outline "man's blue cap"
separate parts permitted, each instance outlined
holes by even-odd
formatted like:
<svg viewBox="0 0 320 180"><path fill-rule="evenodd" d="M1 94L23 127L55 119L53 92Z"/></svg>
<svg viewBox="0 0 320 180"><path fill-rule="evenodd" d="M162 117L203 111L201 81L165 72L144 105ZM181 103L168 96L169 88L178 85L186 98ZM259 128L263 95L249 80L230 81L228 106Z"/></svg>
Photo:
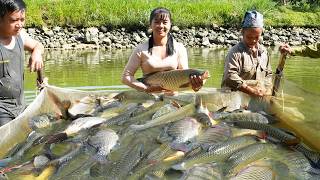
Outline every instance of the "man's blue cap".
<svg viewBox="0 0 320 180"><path fill-rule="evenodd" d="M242 28L263 28L263 15L260 13L254 10L252 11L247 11L245 14L242 24Z"/></svg>

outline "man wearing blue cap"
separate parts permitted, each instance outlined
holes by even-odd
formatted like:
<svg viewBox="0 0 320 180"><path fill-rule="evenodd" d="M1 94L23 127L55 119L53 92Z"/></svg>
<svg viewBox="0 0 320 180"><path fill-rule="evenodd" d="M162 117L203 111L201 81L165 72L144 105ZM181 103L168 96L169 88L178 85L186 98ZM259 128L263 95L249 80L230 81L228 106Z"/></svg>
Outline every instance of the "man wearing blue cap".
<svg viewBox="0 0 320 180"><path fill-rule="evenodd" d="M269 57L266 48L259 44L259 40L262 34L263 30L263 15L256 11L246 11L242 24L242 33L243 37L242 41L237 44L230 49L226 58L225 62L224 73L222 81L222 87L227 87L234 91L239 90L252 96L261 97L267 94L271 94L272 84L272 71ZM280 53L288 53L285 46L280 46ZM258 82L264 86L254 86L248 82ZM257 81L250 81L255 80Z"/></svg>

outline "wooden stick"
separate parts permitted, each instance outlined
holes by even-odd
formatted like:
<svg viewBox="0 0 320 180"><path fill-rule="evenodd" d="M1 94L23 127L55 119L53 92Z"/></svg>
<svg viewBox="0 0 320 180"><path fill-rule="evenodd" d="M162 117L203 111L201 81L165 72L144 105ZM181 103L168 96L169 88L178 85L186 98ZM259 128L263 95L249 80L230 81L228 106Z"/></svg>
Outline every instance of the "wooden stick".
<svg viewBox="0 0 320 180"><path fill-rule="evenodd" d="M282 72L284 68L285 63L287 55L286 53L282 53L280 56L279 64L278 64L275 74L274 84L273 85L272 96L275 96L278 91L280 84L280 83L282 76Z"/></svg>

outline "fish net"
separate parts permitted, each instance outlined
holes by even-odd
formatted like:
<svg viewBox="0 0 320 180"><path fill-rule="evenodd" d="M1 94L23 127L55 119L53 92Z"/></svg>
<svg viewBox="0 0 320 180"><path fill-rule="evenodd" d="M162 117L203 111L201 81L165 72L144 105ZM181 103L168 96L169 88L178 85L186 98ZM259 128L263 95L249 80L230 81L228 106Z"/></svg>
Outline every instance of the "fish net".
<svg viewBox="0 0 320 180"><path fill-rule="evenodd" d="M241 93L212 88L202 88L198 93L190 92L182 92L177 95L166 97L167 100L178 102L180 104L200 103L206 106L210 112L214 112L223 108L227 111L232 111L240 108L247 107L257 111L262 110L270 114L274 115L280 120L277 126L282 127L291 131L295 134L306 144L315 150L320 151L320 144L318 140L320 136L319 132L320 128L320 124L317 118L317 104L320 100L320 96L306 91L289 81L283 80L282 84L276 97L268 97L264 99L252 99ZM0 127L0 158L4 159L7 154L17 145L26 141L27 136L33 130L30 124L30 119L35 116L49 113L62 114L61 105L62 101L70 101L72 105L91 95L98 97L102 96L111 98L119 94L122 91L84 91L61 88L53 86L46 86L25 110L24 112L11 122ZM118 131L128 133L128 141L127 146L123 151L119 150L119 154L113 156L114 160L120 159L118 164L120 167L116 166L110 166L111 170L105 170L98 166L92 170L104 174L109 173L105 171L116 172L120 171L121 167L130 163L125 163L121 161L120 155L125 154L123 157L129 157L128 162L133 157L140 161L139 153L135 154L127 154L126 150L130 147L140 152L140 146L132 142L140 141L144 138L141 148L146 153L152 154L150 142L152 136L145 131L141 131L139 138L135 138L127 129L122 129ZM81 169L69 169L66 168L62 170L61 174L74 174L74 178L83 176ZM83 161L73 161L75 168L79 164L89 161L90 159L87 155L83 154L77 158ZM50 166L41 173L43 174L50 170ZM85 172L92 164L88 163L88 167ZM132 162L137 162L134 158ZM125 167L129 169L134 167ZM128 152L136 152L132 150ZM158 130L155 132L159 134ZM80 168L87 168L85 166ZM136 165L132 163L132 166Z"/></svg>

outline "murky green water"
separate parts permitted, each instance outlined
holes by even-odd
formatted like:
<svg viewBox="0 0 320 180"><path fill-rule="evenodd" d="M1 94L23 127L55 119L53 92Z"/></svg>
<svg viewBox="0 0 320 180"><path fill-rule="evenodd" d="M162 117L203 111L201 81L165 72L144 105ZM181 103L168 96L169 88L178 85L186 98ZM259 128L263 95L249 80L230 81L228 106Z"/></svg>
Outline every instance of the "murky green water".
<svg viewBox="0 0 320 180"><path fill-rule="evenodd" d="M45 53L45 74L49 79L49 84L61 87L89 90L106 89L122 89L128 87L120 83L120 79L122 71L132 51L133 50L94 51L63 51L59 50L53 51L49 51ZM290 57L286 62L284 74L290 85L284 92L304 97L305 101L301 104L296 104L308 115L307 119L316 119L316 110L320 100L320 59L314 59L302 57ZM209 69L211 77L204 86L208 87L220 87L224 66L224 59L227 53L227 49L198 49L192 48L188 50L190 68ZM25 86L27 102L31 102L35 96L35 79L36 73L29 73L26 68L25 78L26 76ZM271 50L272 66L275 70L279 59L279 52ZM140 70L136 76L141 76Z"/></svg>
<svg viewBox="0 0 320 180"><path fill-rule="evenodd" d="M61 87L87 89L116 88L127 88L120 83L120 77L123 69L132 51L131 48L130 50L98 51L62 51L58 50L54 51L45 52L45 74L49 79L50 84ZM285 66L285 77L307 91L319 94L320 86L319 72L320 70L320 59L315 59L300 57L290 57ZM228 50L220 49L215 50L211 49L188 49L189 61L189 66L192 68L208 69L211 73L211 77L205 86L209 87L219 87L223 71L224 59ZM35 74L28 73L26 68L26 79L25 84L27 93L34 90L35 86ZM274 70L278 62L279 56L278 52L274 51L272 53L272 65ZM137 76L141 75L140 71Z"/></svg>

